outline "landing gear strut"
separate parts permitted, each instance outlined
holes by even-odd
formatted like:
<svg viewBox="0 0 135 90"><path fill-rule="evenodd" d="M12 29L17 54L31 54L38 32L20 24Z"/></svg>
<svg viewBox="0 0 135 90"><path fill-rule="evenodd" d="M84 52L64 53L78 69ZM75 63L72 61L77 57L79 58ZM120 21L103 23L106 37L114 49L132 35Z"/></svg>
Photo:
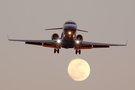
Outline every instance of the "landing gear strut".
<svg viewBox="0 0 135 90"><path fill-rule="evenodd" d="M79 53L80 54L81 54L81 50L76 49L75 54Z"/></svg>
<svg viewBox="0 0 135 90"><path fill-rule="evenodd" d="M55 52L59 53L59 49L54 49L54 53L57 53Z"/></svg>

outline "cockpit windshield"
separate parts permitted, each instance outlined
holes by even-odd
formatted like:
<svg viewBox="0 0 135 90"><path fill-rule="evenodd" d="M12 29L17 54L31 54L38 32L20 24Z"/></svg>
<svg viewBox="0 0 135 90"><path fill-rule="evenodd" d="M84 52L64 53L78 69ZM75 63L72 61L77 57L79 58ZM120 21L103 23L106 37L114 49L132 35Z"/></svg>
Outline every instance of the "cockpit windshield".
<svg viewBox="0 0 135 90"><path fill-rule="evenodd" d="M72 22L67 22L64 24L72 24L76 25L76 23Z"/></svg>

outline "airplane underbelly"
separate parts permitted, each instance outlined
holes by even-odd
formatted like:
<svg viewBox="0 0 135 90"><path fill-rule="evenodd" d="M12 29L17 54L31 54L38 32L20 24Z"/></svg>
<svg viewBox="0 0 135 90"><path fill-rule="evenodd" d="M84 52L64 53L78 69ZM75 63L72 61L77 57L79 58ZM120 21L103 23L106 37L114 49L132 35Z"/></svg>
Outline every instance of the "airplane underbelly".
<svg viewBox="0 0 135 90"><path fill-rule="evenodd" d="M74 48L74 39L70 37L65 37L67 38L63 38L62 43L62 48Z"/></svg>
<svg viewBox="0 0 135 90"><path fill-rule="evenodd" d="M65 44L61 44L63 45L60 47L68 49L69 48L74 48L74 44L70 44L69 43Z"/></svg>

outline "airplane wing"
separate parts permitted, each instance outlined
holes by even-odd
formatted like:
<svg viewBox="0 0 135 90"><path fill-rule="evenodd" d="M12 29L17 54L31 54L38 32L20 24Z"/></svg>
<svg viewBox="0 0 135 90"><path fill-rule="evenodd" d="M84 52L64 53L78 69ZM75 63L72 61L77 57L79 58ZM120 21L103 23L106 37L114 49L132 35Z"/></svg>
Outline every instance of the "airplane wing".
<svg viewBox="0 0 135 90"><path fill-rule="evenodd" d="M128 43L124 44L114 44L102 43L90 42L82 41L81 45L81 49L86 49L99 48L109 48L111 46L126 46L127 44Z"/></svg>
<svg viewBox="0 0 135 90"><path fill-rule="evenodd" d="M55 40L25 40L11 39L7 39L10 41L14 41L25 42L25 44L37 45L47 47L55 48Z"/></svg>

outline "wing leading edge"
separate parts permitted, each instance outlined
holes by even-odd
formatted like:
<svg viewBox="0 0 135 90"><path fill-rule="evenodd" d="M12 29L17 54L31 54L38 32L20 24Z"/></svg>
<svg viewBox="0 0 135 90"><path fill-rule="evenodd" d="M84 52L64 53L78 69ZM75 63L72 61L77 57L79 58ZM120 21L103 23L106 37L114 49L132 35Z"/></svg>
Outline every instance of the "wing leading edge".
<svg viewBox="0 0 135 90"><path fill-rule="evenodd" d="M127 44L128 43L124 44L114 44L102 43L90 42L82 41L81 46L80 50L81 49L86 49L99 48L109 48L111 46L126 46ZM127 42L128 42L128 41L127 40Z"/></svg>
<svg viewBox="0 0 135 90"><path fill-rule="evenodd" d="M25 40L11 39L7 39L10 41L14 41L25 42L25 44L37 45L47 47L55 48L55 41L53 40Z"/></svg>

